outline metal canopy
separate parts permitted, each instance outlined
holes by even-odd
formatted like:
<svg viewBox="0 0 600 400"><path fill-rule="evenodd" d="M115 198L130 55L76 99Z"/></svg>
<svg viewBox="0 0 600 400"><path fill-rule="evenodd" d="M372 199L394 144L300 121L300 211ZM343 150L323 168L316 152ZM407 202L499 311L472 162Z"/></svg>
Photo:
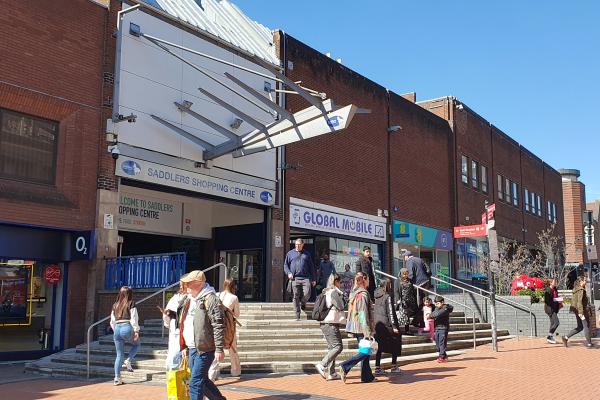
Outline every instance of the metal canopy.
<svg viewBox="0 0 600 400"><path fill-rule="evenodd" d="M144 33L138 25L131 23L129 34L143 38L184 63L260 110L277 117L271 124L264 124L221 98L203 88L197 88L201 93L213 102L237 116L256 129L244 135L239 135L213 121L206 115L192 109L192 102L186 101L173 103L178 110L191 116L225 137L226 141L219 145L213 145L176 125L156 115L150 115L153 119L204 149L203 156L205 162L230 153L235 158L264 151L312 137L335 132L347 127L355 114L366 111L352 105L336 108L332 100L323 100L324 94L304 87L286 77L274 66L257 57L252 58L255 63L271 72L273 76L172 43ZM174 52L169 47L176 48L279 83L290 90L280 89L276 91L300 95L312 106L293 114L282 107L228 72L224 73L223 77L235 86L227 85L221 78ZM244 91L248 96L240 92L236 87Z"/></svg>

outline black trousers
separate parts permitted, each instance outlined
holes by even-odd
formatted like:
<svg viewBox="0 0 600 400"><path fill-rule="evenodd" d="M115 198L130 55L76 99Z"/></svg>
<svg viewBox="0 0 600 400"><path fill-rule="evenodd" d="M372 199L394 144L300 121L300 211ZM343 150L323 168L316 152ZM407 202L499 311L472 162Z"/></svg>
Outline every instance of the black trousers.
<svg viewBox="0 0 600 400"><path fill-rule="evenodd" d="M552 313L550 316L549 314L550 322L549 334L552 335L554 334L560 323L558 316L556 312L552 312Z"/></svg>

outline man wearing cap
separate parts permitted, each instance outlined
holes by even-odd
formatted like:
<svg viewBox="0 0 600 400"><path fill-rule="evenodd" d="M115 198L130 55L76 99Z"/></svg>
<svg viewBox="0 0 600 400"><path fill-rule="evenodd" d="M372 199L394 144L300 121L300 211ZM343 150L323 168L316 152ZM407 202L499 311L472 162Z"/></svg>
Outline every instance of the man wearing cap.
<svg viewBox="0 0 600 400"><path fill-rule="evenodd" d="M209 368L214 360L222 361L224 357L223 347L224 329L223 314L217 297L214 288L207 283L204 272L197 270L191 272L180 279L186 285L188 296L182 307L180 319L180 344L184 357L189 351L189 366L191 373L189 384L190 400L202 400L204 395L210 400L220 400L225 398L214 383L208 377Z"/></svg>

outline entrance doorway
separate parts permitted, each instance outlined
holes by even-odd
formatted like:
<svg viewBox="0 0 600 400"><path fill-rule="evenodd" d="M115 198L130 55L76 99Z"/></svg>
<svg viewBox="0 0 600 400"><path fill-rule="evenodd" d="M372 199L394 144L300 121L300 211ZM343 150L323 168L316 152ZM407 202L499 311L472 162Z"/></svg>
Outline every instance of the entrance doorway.
<svg viewBox="0 0 600 400"><path fill-rule="evenodd" d="M264 300L263 287L262 282L264 278L263 273L263 253L261 249L247 249L243 250L225 251L225 262L227 266L227 271L226 276L235 280L237 284L238 290L237 297L242 301L252 302Z"/></svg>

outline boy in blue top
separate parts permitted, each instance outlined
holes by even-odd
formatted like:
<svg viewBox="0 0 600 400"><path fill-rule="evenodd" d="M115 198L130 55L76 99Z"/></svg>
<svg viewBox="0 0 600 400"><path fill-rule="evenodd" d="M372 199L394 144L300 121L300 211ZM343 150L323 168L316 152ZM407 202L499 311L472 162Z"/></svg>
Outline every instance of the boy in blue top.
<svg viewBox="0 0 600 400"><path fill-rule="evenodd" d="M443 296L435 296L435 310L429 315L429 319L434 319L434 337L437 351L439 352L439 358L436 360L439 364L447 361L447 355L446 350L449 327L450 315L453 310L453 305L445 304Z"/></svg>

